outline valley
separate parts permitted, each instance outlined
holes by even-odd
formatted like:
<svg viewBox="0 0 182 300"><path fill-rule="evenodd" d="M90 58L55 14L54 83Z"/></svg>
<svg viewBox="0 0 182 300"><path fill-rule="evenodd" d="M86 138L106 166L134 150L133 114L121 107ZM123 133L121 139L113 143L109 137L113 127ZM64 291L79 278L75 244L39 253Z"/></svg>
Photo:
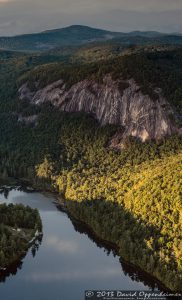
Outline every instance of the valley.
<svg viewBox="0 0 182 300"><path fill-rule="evenodd" d="M181 199L182 151L181 144L182 50L180 44L160 43L160 35L151 43L135 45L131 44L127 45L120 40L102 41L71 47L67 50L66 46L40 52L29 52L0 50L0 173L2 179L17 178L26 180L38 189L56 191L65 202L68 212L77 220L87 223L97 236L117 246L119 256L159 280L168 290L179 291L182 285L182 266L181 237L182 221L181 217L182 205Z"/></svg>
<svg viewBox="0 0 182 300"><path fill-rule="evenodd" d="M57 203L54 195L49 193L29 192L26 189L14 186L14 187L6 187L1 194L1 203L20 205L29 205L33 210L37 208L41 217L43 229L43 239L36 242L35 246L29 250L26 256L6 270L0 272L0 286L1 296L4 298L17 300L22 297L31 300L33 291L35 297L38 296L47 300L51 297L56 298L63 297L64 300L69 300L73 298L78 300L84 297L85 286L87 286L93 289L107 288L114 289L120 288L124 289L151 290L151 289L163 291L166 290L161 283L141 270L127 263L117 255L115 250L112 245L103 241L91 233L91 231L81 222L77 221L72 217L56 207L55 202ZM12 287L16 288L16 292Z"/></svg>

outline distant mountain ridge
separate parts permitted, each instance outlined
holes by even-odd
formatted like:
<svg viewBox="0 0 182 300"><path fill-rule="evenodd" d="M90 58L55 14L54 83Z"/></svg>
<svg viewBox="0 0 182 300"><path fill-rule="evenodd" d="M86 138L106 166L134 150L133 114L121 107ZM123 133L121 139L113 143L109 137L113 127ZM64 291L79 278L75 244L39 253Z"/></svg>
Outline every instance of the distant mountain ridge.
<svg viewBox="0 0 182 300"><path fill-rule="evenodd" d="M0 37L0 49L18 51L33 51L40 52L50 50L59 47L74 46L78 46L94 42L118 42L125 45L136 44L146 44L155 43L168 44L172 43L177 44L182 44L182 36L178 35L170 35L157 32L153 31L148 31L144 32L140 31L134 31L129 33L115 32L79 25L73 25L68 27L57 29L49 30L38 33L28 34L11 37Z"/></svg>

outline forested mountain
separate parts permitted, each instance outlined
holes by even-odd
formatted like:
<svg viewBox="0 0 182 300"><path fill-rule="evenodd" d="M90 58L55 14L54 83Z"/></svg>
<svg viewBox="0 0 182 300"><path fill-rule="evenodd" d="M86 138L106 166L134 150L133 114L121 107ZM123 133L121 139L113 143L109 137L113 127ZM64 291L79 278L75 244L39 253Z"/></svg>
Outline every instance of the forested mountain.
<svg viewBox="0 0 182 300"><path fill-rule="evenodd" d="M105 40L110 39L110 32L104 30L96 29L85 26L74 25L76 26L71 26L66 28L58 29L47 31L40 33L30 34L12 37L0 37L0 49L6 49L26 51L43 51L51 49L60 46L78 45L82 45L82 44L99 40ZM113 37L117 36L119 35L113 33Z"/></svg>
<svg viewBox="0 0 182 300"><path fill-rule="evenodd" d="M0 51L0 172L2 178L13 177L25 178L36 186L57 191L64 198L69 212L79 219L88 223L99 236L116 244L119 254L129 261L145 270L163 282L169 289L177 291L182 285L182 269L181 236L182 224L181 213L182 207L180 191L181 171L181 137L180 132L182 91L181 87L182 77L182 47L172 45L156 45L120 46L116 43L100 43L80 47L59 48L47 52L31 54L6 51ZM144 129L148 132L149 138L143 139Z"/></svg>
<svg viewBox="0 0 182 300"><path fill-rule="evenodd" d="M28 101L33 104L40 105L48 102L63 111L70 112L85 112L90 114L96 118L102 125L106 124L119 125L120 130L116 138L122 147L122 140L127 136L134 136L144 141L153 139L158 140L173 134L177 134L181 132L180 126L181 100L182 90L180 84L182 77L181 71L182 67L181 63L182 53L181 48L173 49L153 48L141 49L137 47L135 50L128 49L116 55L112 52L111 58L107 58L107 53L103 59L99 59L89 63L84 61L84 48L82 59L79 64L75 62L75 54L73 55L74 59L74 63L65 65L61 62L48 64L38 67L22 75L19 80L19 96L21 100Z"/></svg>
<svg viewBox="0 0 182 300"><path fill-rule="evenodd" d="M84 44L96 42L101 41L110 41L114 43L118 43L122 45L145 44L182 44L182 36L176 35L169 35L163 34L156 32L144 32L136 31L128 33L113 32L79 25L74 25L64 28L51 30L39 33L23 35L12 37L0 37L0 49L22 51L36 51L38 52L48 50L59 47L70 46L80 46Z"/></svg>

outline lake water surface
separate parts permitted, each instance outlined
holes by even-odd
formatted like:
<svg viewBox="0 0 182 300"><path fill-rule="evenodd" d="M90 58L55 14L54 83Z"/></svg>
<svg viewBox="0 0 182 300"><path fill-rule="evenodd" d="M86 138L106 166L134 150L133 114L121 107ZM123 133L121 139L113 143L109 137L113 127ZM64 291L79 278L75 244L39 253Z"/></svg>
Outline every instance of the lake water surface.
<svg viewBox="0 0 182 300"><path fill-rule="evenodd" d="M18 269L14 268L14 274L8 274L0 276L0 299L9 300L80 300L84 299L84 290L96 289L142 290L148 290L158 285L155 281L143 274L139 271L122 262L107 246L93 238L81 224L76 224L70 220L66 213L60 211L56 206L54 197L34 192L32 193L24 192L18 189L14 189L8 192L0 194L0 203L21 203L38 209L42 218L43 226L43 239L36 254L30 249L26 256L23 258L21 267Z"/></svg>

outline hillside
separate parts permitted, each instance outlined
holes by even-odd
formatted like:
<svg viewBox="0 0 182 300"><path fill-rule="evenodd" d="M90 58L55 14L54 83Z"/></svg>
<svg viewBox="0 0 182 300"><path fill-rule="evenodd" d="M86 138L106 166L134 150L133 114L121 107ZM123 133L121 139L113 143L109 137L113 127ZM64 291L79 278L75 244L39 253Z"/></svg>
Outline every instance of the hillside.
<svg viewBox="0 0 182 300"><path fill-rule="evenodd" d="M182 284L181 245L181 197L180 192L181 170L181 145L180 124L182 91L181 87L182 77L182 47L156 45L119 48L114 44L100 43L96 45L84 45L80 48L72 47L68 53L66 48L58 48L47 52L34 54L0 51L0 141L0 173L2 178L12 177L25 178L38 188L56 190L65 201L68 211L75 217L87 223L97 235L116 244L118 254L157 278L168 288L175 291L179 290ZM144 128L152 135L142 143L140 134ZM99 47L99 54L91 55L93 59L89 63L88 52L95 53L95 47ZM167 129L171 130L161 134L161 129ZM125 135L123 140L123 130Z"/></svg>
<svg viewBox="0 0 182 300"><path fill-rule="evenodd" d="M56 47L72 46L85 44L91 42L102 40L106 40L110 39L114 37L121 36L118 34L103 30L91 28L86 26L75 25L75 26L66 27L66 28L52 30L39 33L23 35L19 36L11 37L0 37L0 48L5 49L25 51L43 51L55 48Z"/></svg>
<svg viewBox="0 0 182 300"><path fill-rule="evenodd" d="M102 41L117 43L124 46L127 46L135 44L139 45L142 44L182 44L182 36L178 35L169 35L163 34L156 32L144 32L136 31L128 33L116 32L112 32L104 30L93 28L86 26L77 25L73 25L65 28L46 31L45 32L23 35L12 37L0 37L0 49L18 51L38 52L47 51L59 47L75 46L79 46L90 43Z"/></svg>
<svg viewBox="0 0 182 300"><path fill-rule="evenodd" d="M150 48L143 50L136 48L136 51L125 50L125 54L113 56L113 58L102 61L99 59L91 63L74 64L66 65L58 63L47 64L36 68L22 76L19 81L19 96L21 100L27 100L36 105L40 105L48 102L63 111L70 112L85 112L90 114L96 118L102 125L107 124L117 125L121 127L120 132L115 138L113 145L117 146L117 139L119 143L127 136L134 136L144 141L151 139L159 140L167 136L181 132L180 126L181 114L181 99L182 91L180 85L182 78L181 67L181 61L182 53L181 48L164 50L163 48L156 51Z"/></svg>

